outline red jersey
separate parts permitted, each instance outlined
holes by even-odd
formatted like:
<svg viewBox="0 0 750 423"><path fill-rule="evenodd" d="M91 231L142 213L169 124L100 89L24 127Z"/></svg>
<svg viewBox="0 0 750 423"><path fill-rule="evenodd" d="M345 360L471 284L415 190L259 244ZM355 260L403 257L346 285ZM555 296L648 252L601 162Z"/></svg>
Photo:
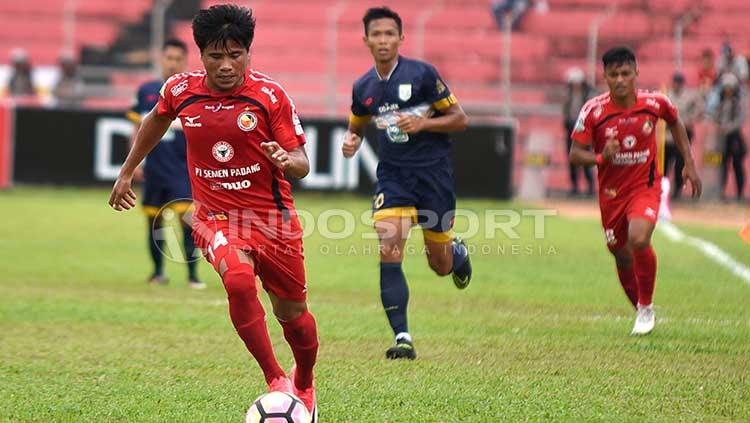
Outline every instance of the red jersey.
<svg viewBox="0 0 750 423"><path fill-rule="evenodd" d="M593 151L600 154L608 140L614 139L620 142L620 151L609 161L598 166L598 177L600 189L600 199L613 198L619 195L625 195L652 187L660 181L661 175L656 165L656 125L659 119L664 119L670 127L679 119L677 109L667 97L661 93L638 90L636 104L627 110L619 107L611 100L609 92L594 98L584 104L575 127L571 136L574 141L584 145L593 145Z"/></svg>
<svg viewBox="0 0 750 423"><path fill-rule="evenodd" d="M285 221L294 210L290 183L285 179L283 171L267 159L260 144L264 142L275 141L288 152L306 143L305 137L293 102L282 87L267 76L252 70L247 70L243 84L230 92L211 92L207 86L205 70L174 75L163 85L157 107L157 114L181 120L187 141L187 161L198 220L226 220L234 214L242 219L257 215L264 221L281 215Z"/></svg>

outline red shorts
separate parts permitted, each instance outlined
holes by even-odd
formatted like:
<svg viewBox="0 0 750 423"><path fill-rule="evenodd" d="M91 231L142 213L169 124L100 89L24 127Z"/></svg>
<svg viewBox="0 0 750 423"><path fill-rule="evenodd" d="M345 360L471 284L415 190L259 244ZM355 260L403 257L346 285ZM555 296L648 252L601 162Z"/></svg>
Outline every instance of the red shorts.
<svg viewBox="0 0 750 423"><path fill-rule="evenodd" d="M602 224L608 248L612 251L618 250L627 245L629 222L634 219L639 218L647 220L653 223L657 222L661 196L661 189L659 185L645 190L640 190L623 197L607 198L600 194L600 205Z"/></svg>
<svg viewBox="0 0 750 423"><path fill-rule="evenodd" d="M284 299L299 302L305 301L307 292L301 231L294 237L271 237L259 230L250 230L235 223L231 224L225 220L201 221L195 220L193 226L193 236L196 244L202 251L208 262L220 273L220 262L230 253L234 253L238 250L244 251L253 258L255 274L260 278L263 288L278 297ZM295 226L300 225L297 221Z"/></svg>

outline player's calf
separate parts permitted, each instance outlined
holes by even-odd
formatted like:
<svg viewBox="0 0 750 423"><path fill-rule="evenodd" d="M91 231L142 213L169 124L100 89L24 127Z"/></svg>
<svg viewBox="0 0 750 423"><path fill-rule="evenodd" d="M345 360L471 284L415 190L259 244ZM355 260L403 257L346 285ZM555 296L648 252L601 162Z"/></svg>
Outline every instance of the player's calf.
<svg viewBox="0 0 750 423"><path fill-rule="evenodd" d="M453 263L452 256L450 250L450 244L445 244L440 254L435 254L429 251L427 256L428 260L428 263L431 269L439 276L446 276L452 272L452 267Z"/></svg>

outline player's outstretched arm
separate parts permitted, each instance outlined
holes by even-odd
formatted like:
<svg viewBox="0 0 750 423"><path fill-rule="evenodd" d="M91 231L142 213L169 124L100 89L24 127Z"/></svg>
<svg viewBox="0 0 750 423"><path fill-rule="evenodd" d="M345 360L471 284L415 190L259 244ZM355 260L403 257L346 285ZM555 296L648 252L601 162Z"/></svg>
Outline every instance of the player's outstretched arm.
<svg viewBox="0 0 750 423"><path fill-rule="evenodd" d="M683 178L689 180L691 184L692 194L694 198L700 197L702 190L702 183L696 169L690 148L688 135L683 121L678 117L675 123L669 128L678 149L684 160Z"/></svg>
<svg viewBox="0 0 750 423"><path fill-rule="evenodd" d="M136 195L132 189L132 183L134 172L137 167L151 150L156 146L171 124L171 119L162 115L158 115L153 109L143 120L135 138L133 146L129 153L116 181L113 187L109 201L109 205L117 211L127 210L135 206Z"/></svg>
<svg viewBox="0 0 750 423"><path fill-rule="evenodd" d="M465 130L468 124L468 118L460 104L454 104L442 111L443 115L430 118L419 116L407 115L401 114L396 124L403 131L409 133L416 133L422 131L445 133L459 132Z"/></svg>
<svg viewBox="0 0 750 423"><path fill-rule="evenodd" d="M263 148L267 158L275 165L284 171L287 176L297 179L303 179L309 172L309 161L304 146L299 146L289 151L285 150L275 141L261 143L261 147Z"/></svg>

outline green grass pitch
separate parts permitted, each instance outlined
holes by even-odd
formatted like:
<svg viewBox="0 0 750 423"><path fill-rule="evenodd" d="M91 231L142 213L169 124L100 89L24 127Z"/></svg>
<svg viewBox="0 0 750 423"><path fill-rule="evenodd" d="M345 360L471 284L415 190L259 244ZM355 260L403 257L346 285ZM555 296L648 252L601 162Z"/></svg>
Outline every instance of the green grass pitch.
<svg viewBox="0 0 750 423"><path fill-rule="evenodd" d="M657 232L654 237L659 263L656 297L658 326L652 335L638 339L628 336L634 315L619 287L598 221L555 217L546 218L544 239L535 239L533 220L524 217L518 230L520 239L509 239L501 230L488 238L483 229L467 241L475 247L473 284L464 292L456 291L449 278L434 277L421 253L421 233L414 229L409 243L416 250L404 261L411 292L410 324L419 357L415 362L393 362L383 359L392 337L379 302L376 241L361 238L372 229L358 223L355 235L342 239L325 239L318 229L305 239L310 305L319 323L320 351L316 377L322 422L660 422L665 421L750 422L750 286L687 245L673 243ZM144 217L138 210L118 214L107 207L108 190L20 188L0 195L0 422L240 422L251 401L266 389L260 372L230 325L223 289L209 265L202 261L200 271L209 288L201 293L187 289L184 266L168 262L169 287L149 287L143 282L149 272ZM350 210L357 217L370 206L367 198L298 193L296 205L316 216L331 208ZM747 261L747 248L732 231L679 225L686 233L711 239L739 259ZM288 369L293 359L276 322L269 317L269 327L279 361ZM521 205L460 199L458 206L484 214L487 209L520 210ZM331 218L329 231L344 227L343 218ZM461 217L456 228L465 231L471 222Z"/></svg>

